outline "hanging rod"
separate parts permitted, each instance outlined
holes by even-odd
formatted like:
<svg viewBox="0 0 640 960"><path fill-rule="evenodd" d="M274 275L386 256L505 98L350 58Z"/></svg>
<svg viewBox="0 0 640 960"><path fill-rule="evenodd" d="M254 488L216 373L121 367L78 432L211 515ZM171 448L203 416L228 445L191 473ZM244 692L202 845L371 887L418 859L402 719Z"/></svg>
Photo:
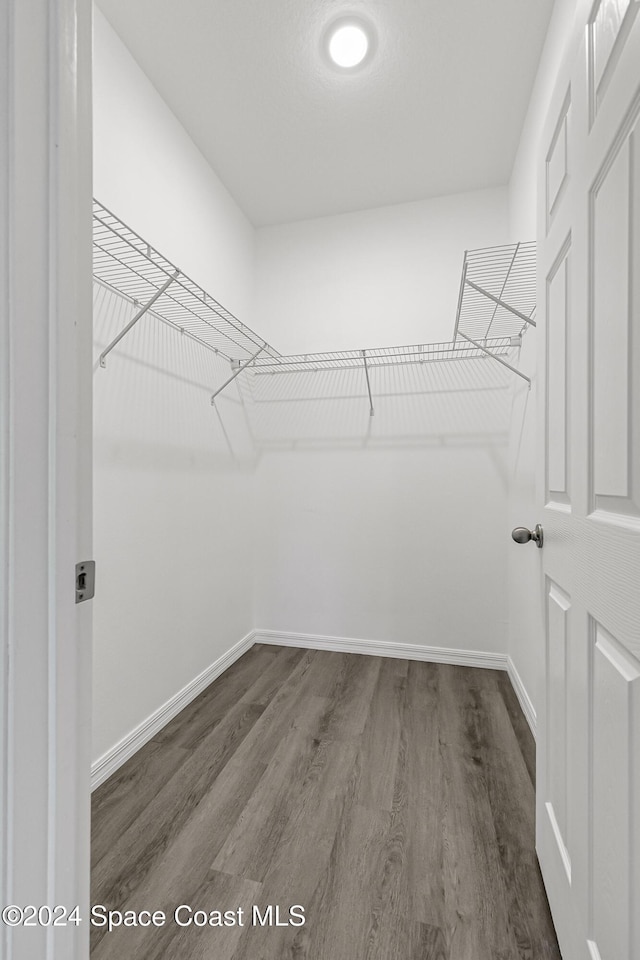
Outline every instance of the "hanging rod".
<svg viewBox="0 0 640 960"><path fill-rule="evenodd" d="M500 356L492 352L460 331L458 331L458 335L471 343L485 354L494 359L523 379L527 381L531 388L531 379L515 367L508 363Z"/></svg>
<svg viewBox="0 0 640 960"><path fill-rule="evenodd" d="M211 396L211 405L215 407L215 398L232 382L238 377L240 373L244 370L265 350L268 345L265 343L253 356L239 366L235 371Z"/></svg>
<svg viewBox="0 0 640 960"><path fill-rule="evenodd" d="M99 366L104 369L106 366L106 358L109 353L137 323L140 319L166 291L173 282L180 275L180 271L176 269L175 273L171 276L155 294L136 314L128 324L123 329L111 342L101 354L99 358Z"/></svg>

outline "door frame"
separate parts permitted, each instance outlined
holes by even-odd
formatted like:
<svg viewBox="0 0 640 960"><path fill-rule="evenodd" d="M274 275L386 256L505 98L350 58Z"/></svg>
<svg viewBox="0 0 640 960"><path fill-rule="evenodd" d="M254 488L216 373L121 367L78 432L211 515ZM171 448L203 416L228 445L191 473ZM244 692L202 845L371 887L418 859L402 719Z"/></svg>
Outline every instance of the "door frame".
<svg viewBox="0 0 640 960"><path fill-rule="evenodd" d="M91 0L11 0L0 6L0 414L0 519L1 523L0 656L0 786L1 904L79 907L81 926L23 928L0 924L0 953L9 960L45 955L52 960L80 960L88 957L91 691L91 603L75 604L75 563L91 557L92 478L91 105Z"/></svg>

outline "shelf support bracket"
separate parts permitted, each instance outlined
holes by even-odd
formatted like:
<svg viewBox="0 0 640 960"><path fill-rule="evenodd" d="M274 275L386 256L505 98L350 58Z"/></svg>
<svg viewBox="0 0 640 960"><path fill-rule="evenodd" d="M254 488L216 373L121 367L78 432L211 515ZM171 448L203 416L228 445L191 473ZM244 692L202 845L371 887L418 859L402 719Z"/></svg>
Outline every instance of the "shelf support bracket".
<svg viewBox="0 0 640 960"><path fill-rule="evenodd" d="M132 328L139 320L166 291L170 285L179 275L180 271L176 270L175 272L140 310L136 314L132 319L107 347L101 354L99 358L99 366L106 369L106 358L109 353Z"/></svg>
<svg viewBox="0 0 640 960"><path fill-rule="evenodd" d="M473 345L484 353L491 357L517 375L528 382L530 389L531 385L531 379L524 374L515 367L504 360L499 356L486 348L483 345L469 337L460 331L458 331L458 335L473 344Z"/></svg>
<svg viewBox="0 0 640 960"><path fill-rule="evenodd" d="M373 417L375 413L373 405L371 390L368 367L366 355L366 350L362 350L362 353L364 365L366 380L370 404L370 417Z"/></svg>
<svg viewBox="0 0 640 960"><path fill-rule="evenodd" d="M255 354L237 368L234 372L211 396L211 405L215 407L215 398L247 367L266 349L267 344L265 343Z"/></svg>
<svg viewBox="0 0 640 960"><path fill-rule="evenodd" d="M478 285L466 277L464 283L469 286L487 298L508 311L520 319L527 324L536 327L536 322L530 317L528 317L523 313Z"/></svg>

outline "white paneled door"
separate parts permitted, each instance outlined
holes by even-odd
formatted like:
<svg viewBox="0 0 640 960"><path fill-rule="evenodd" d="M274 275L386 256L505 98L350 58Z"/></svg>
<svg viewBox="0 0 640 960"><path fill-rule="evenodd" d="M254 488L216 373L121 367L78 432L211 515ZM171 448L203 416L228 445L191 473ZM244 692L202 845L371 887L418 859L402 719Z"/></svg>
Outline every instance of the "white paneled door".
<svg viewBox="0 0 640 960"><path fill-rule="evenodd" d="M639 960L640 951L640 0L600 0L577 4L581 18L554 93L540 157L539 302L545 321L540 323L540 368L544 373L540 401L545 426L540 459L544 497L540 519L544 527L543 590L545 609L545 697L539 717L537 816L538 852L564 960Z"/></svg>

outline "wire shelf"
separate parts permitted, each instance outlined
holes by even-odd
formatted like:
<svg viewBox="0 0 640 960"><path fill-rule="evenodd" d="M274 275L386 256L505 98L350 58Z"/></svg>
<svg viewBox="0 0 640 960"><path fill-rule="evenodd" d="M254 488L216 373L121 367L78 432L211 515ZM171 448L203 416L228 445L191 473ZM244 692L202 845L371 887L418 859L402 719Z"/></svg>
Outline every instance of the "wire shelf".
<svg viewBox="0 0 640 960"><path fill-rule="evenodd" d="M530 382L512 363L523 325L535 324L536 263L535 242L466 251L453 341L283 356L95 199L93 206L93 269L96 280L141 308L101 354L100 365L105 367L107 354L121 341L146 311L230 361L234 372L212 395L211 402L239 375L258 377L271 375L360 370L365 377L371 415L374 411L370 375L376 368L493 359Z"/></svg>
<svg viewBox="0 0 640 960"><path fill-rule="evenodd" d="M528 324L536 326L534 319L536 304L536 242L527 242L517 244L478 249L465 252L454 336L456 340L459 335L483 342L488 338L501 337L519 337Z"/></svg>
<svg viewBox="0 0 640 960"><path fill-rule="evenodd" d="M93 272L96 279L142 308L157 296L150 312L199 341L230 361L245 362L263 347L264 355L276 358L280 354L238 319L95 199L93 205ZM176 275L164 292L159 291Z"/></svg>
<svg viewBox="0 0 640 960"><path fill-rule="evenodd" d="M403 367L405 372L432 369L434 364L442 363L448 367L472 364L477 367L480 359L487 361L489 351L461 340L457 341L345 351L329 352L292 356L283 356L274 360L263 356L256 358L249 370L249 383L257 385L259 393L251 387L251 397L254 402L260 397L264 400L268 398L264 386L277 380L284 374L290 374L288 387L278 391L278 395L290 399L301 399L311 396L318 400L327 392L344 397L362 388L369 401L370 415L374 416L376 400L380 397L379 388L383 381L383 374L393 368L399 372ZM490 346L491 357L510 369L514 369L508 359L515 350L510 338L494 338L487 341ZM414 376L412 392L419 393L424 387ZM495 366L489 361L491 371Z"/></svg>
<svg viewBox="0 0 640 960"><path fill-rule="evenodd" d="M486 358L486 354L478 348L464 341L457 341L369 349L282 356L275 359L263 355L255 359L250 370L256 375L304 373L342 369L363 369L365 361L370 368L408 364L419 364L441 361L451 361ZM507 337L489 339L490 349L498 356L507 356L512 350L511 340Z"/></svg>

